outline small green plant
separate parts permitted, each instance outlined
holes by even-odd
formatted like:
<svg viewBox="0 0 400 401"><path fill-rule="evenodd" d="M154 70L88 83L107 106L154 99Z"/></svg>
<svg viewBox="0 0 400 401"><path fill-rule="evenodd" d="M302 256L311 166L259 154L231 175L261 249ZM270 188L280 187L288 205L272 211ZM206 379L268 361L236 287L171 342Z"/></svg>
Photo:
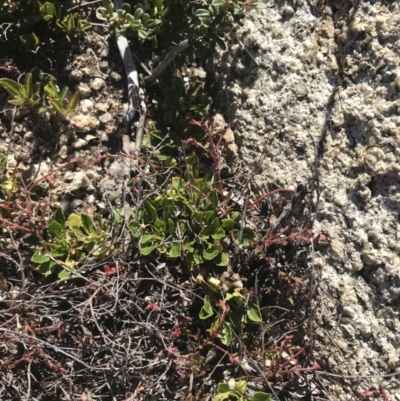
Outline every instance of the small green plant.
<svg viewBox="0 0 400 401"><path fill-rule="evenodd" d="M110 254L114 248L107 240L109 228L102 220L100 215L96 216L96 222L94 222L90 216L84 213L78 215L72 213L66 221L63 211L59 208L50 222L48 226L49 240L43 240L41 248L36 250L31 259L41 274L47 276L57 272L59 280L66 280L74 277L73 271L91 256L101 260Z"/></svg>
<svg viewBox="0 0 400 401"><path fill-rule="evenodd" d="M215 317L209 330L211 337L219 337L222 343L227 346L230 346L232 339L232 331L239 328L243 324L253 322L257 323L262 321L261 313L257 304L248 296L241 294L242 284L237 288L229 288L221 284L221 280L211 277L204 279L202 275L198 275L197 281L201 286L205 295L204 300L204 304L200 311L199 317L203 320ZM240 279L236 281L240 283Z"/></svg>
<svg viewBox="0 0 400 401"><path fill-rule="evenodd" d="M92 25L88 22L81 19L78 13L68 14L66 10L63 5L58 2L51 3L46 1L43 5L39 3L40 5L40 11L44 20L49 24L50 28L57 29L62 31L70 38L74 40L78 39L79 35L83 32L91 28Z"/></svg>
<svg viewBox="0 0 400 401"><path fill-rule="evenodd" d="M271 401L272 398L271 395L263 392L256 392L251 396L246 396L247 384L245 380L239 380L232 385L225 383L218 383L217 394L213 397L213 401L235 401L233 400L242 401Z"/></svg>
<svg viewBox="0 0 400 401"><path fill-rule="evenodd" d="M189 270L193 270L195 265L201 264L210 261L219 266L227 266L229 261L227 246L224 242L234 229L234 218L219 219L218 214L218 197L217 192L210 182L202 178L192 179L187 182L182 178L175 176L172 180L172 187L162 195L156 195L146 199L137 214L137 219L130 222L128 227L140 250L141 254L145 256L154 252L173 258L184 256Z"/></svg>
<svg viewBox="0 0 400 401"><path fill-rule="evenodd" d="M160 25L162 21L156 18L151 18L149 14L144 11L143 8L137 6L133 11L131 7L128 3L124 3L118 11L114 11L114 6L111 0L103 0L103 6L98 8L96 11L96 17L100 20L108 22L115 30L117 35L120 35L124 33L136 35L140 42L154 38L155 28Z"/></svg>
<svg viewBox="0 0 400 401"><path fill-rule="evenodd" d="M44 74L40 71L36 71L35 75L38 81L34 82L32 73L27 73L25 78L24 85L9 78L4 78L0 79L0 85L7 91L11 98L8 102L14 105L28 107L40 114L52 109L63 115L71 116L79 103L79 92L76 92L67 100L68 87L65 87L60 91L54 83L52 79L48 74ZM43 87L45 97L42 96L42 89ZM44 103L47 99L48 104Z"/></svg>

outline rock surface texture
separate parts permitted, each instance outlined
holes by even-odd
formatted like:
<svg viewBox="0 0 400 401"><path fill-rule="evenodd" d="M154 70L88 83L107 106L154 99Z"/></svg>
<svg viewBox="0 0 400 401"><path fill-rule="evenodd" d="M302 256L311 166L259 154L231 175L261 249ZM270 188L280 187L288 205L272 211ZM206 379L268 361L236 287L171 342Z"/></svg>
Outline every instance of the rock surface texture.
<svg viewBox="0 0 400 401"><path fill-rule="evenodd" d="M400 343L400 226L399 222L400 194L400 6L399 1L294 0L267 2L264 10L251 10L235 32L254 60L247 53L237 40L227 51L217 50L213 72L221 87L218 107L223 110L227 119L238 118L241 124L235 133L242 160L256 160L266 145L270 151L264 163L264 174L261 185L267 186L272 183L283 187L316 182L316 165L321 190L314 230L326 236L330 245L324 253L314 255L311 265L321 277L323 303L315 321L316 327L314 357L327 369L339 375L360 376L354 379L324 378L331 400L359 400L367 390L383 388L391 400L400 400L400 374L385 378L381 376L399 371Z"/></svg>

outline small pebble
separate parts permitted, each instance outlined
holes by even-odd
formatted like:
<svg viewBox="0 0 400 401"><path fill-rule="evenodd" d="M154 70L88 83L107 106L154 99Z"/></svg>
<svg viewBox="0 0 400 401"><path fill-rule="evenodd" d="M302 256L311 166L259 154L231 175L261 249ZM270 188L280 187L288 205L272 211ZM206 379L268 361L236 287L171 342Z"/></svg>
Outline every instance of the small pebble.
<svg viewBox="0 0 400 401"><path fill-rule="evenodd" d="M74 70L70 72L69 76L69 80L72 81L81 82L83 77L83 75L82 71L76 70Z"/></svg>
<svg viewBox="0 0 400 401"><path fill-rule="evenodd" d="M101 89L106 85L105 81L101 78L96 78L91 82L90 86L93 90L97 91Z"/></svg>
<svg viewBox="0 0 400 401"><path fill-rule="evenodd" d="M80 83L78 87L79 95L80 93L81 98L85 98L89 97L91 93L91 89L90 88L87 84L83 83Z"/></svg>
<svg viewBox="0 0 400 401"><path fill-rule="evenodd" d="M89 99L83 99L80 103L81 109L83 113L87 113L89 110L93 109L94 105L93 101L92 101Z"/></svg>

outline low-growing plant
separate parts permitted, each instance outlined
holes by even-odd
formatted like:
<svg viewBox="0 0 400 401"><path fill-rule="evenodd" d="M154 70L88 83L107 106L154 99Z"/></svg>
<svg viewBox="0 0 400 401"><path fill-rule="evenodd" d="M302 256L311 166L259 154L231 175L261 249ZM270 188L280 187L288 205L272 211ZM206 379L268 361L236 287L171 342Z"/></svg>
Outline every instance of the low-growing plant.
<svg viewBox="0 0 400 401"><path fill-rule="evenodd" d="M68 87L65 87L60 91L48 74L44 74L40 71L36 71L35 75L38 81L34 82L33 73L27 73L23 84L8 78L0 78L0 84L8 93L11 98L8 102L14 105L28 107L40 114L50 110L54 110L63 115L69 116L73 115L74 111L79 103L79 91L76 92L67 100Z"/></svg>
<svg viewBox="0 0 400 401"><path fill-rule="evenodd" d="M218 193L214 186L212 181L205 178L199 178L196 161L192 160L191 165L187 167L185 178L173 177L171 181L171 187L162 194L149 196L136 211L136 218L129 223L128 227L141 254L145 256L153 253L171 258L183 257L190 272L195 266L209 261L218 266L227 266L229 262L228 245L237 235L239 229L237 221L239 216L238 212L233 212L225 218L219 218L219 204ZM248 246L254 237L254 232L249 228L245 233L242 245Z"/></svg>
<svg viewBox="0 0 400 401"><path fill-rule="evenodd" d="M218 384L217 393L213 398L213 401L224 401L228 400L233 401L233 400L242 401L271 401L272 398L271 395L263 392L256 392L251 396L246 396L247 384L246 380L240 380L232 384L223 382Z"/></svg>
<svg viewBox="0 0 400 401"><path fill-rule="evenodd" d="M230 288L223 285L220 280L210 276L205 279L202 275L198 275L197 281L201 286L205 295L204 300L204 304L200 311L199 315L200 319L204 320L214 317L209 330L211 337L218 337L225 346L231 346L233 330L238 329L243 325L253 322L258 323L262 321L261 312L256 302L250 296L250 294L245 295L241 293L243 289L239 278L239 286L235 288Z"/></svg>
<svg viewBox="0 0 400 401"><path fill-rule="evenodd" d="M114 28L117 35L125 33L137 36L139 42L143 42L146 40L150 40L154 38L155 31L156 27L160 25L162 21L156 18L151 18L149 14L142 9L144 8L137 6L132 10L131 4L124 3L119 10L115 11L113 3L111 0L103 0L102 3L104 5L96 10L96 17L100 20L108 22L110 26Z"/></svg>
<svg viewBox="0 0 400 401"><path fill-rule="evenodd" d="M57 272L59 280L66 280L74 277L74 270L90 257L96 257L99 261L112 253L113 247L107 239L109 232L109 227L102 219L101 215L97 215L95 221L88 215L84 213L80 214L72 214L66 219L60 207L50 222L48 228L49 239L43 240L40 249L36 249L31 259L40 273L47 276Z"/></svg>

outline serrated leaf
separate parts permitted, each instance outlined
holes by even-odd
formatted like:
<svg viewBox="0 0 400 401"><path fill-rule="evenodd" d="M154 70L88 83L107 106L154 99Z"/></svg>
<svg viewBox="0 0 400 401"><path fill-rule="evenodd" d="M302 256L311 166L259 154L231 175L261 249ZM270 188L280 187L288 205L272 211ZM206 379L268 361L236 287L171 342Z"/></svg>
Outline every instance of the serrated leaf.
<svg viewBox="0 0 400 401"><path fill-rule="evenodd" d="M220 227L212 234L212 238L218 240L223 238L226 237L226 234L224 230Z"/></svg>
<svg viewBox="0 0 400 401"><path fill-rule="evenodd" d="M67 222L67 226L71 229L74 227L81 227L82 225L82 221L80 216L76 214L71 214L68 219Z"/></svg>
<svg viewBox="0 0 400 401"><path fill-rule="evenodd" d="M207 295L205 295L204 299L204 303L200 311L199 316L200 319L204 320L212 316L214 313L213 309L211 305L211 301L209 296Z"/></svg>
<svg viewBox="0 0 400 401"><path fill-rule="evenodd" d="M250 321L251 320L253 322L262 322L262 316L259 308L257 304L253 303L252 302L249 306L249 307L247 310L247 315Z"/></svg>

